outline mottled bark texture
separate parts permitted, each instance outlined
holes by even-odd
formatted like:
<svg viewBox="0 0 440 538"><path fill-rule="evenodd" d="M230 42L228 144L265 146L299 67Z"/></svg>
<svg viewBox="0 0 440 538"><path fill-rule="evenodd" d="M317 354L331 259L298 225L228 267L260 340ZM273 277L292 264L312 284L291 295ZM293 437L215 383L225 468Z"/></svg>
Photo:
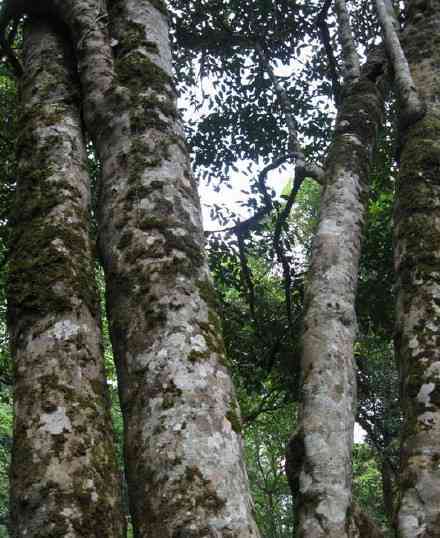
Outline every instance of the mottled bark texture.
<svg viewBox="0 0 440 538"><path fill-rule="evenodd" d="M409 1L409 19L404 34L404 47L417 89L426 106L426 114L423 119L405 129L401 134L401 157L395 216L395 262L397 274L397 316L396 349L401 371L401 395L404 417L401 451L401 492L398 515L398 530L400 538L440 538L440 201L440 48L439 43L440 1L433 0L429 2Z"/></svg>
<svg viewBox="0 0 440 538"><path fill-rule="evenodd" d="M338 23L338 27L339 41L341 42L344 70L344 82L348 85L358 80L360 76L360 65L358 53L355 45L349 16L345 0L335 0L335 6Z"/></svg>
<svg viewBox="0 0 440 538"><path fill-rule="evenodd" d="M322 194L319 225L314 241L306 295L302 361L302 401L299 417L299 428L291 444L298 457L292 456L290 473L296 474L299 504L298 538L341 538L354 536L351 514L351 459L354 419L356 408L356 388L353 358L353 344L356 333L356 323L354 307L362 229L367 201L367 186L369 169L378 128L382 119L383 97L368 69L358 82L351 85L338 114L335 137L327 160L325 189Z"/></svg>
<svg viewBox="0 0 440 538"><path fill-rule="evenodd" d="M125 451L129 492L135 537L207 537L238 538L257 537L243 459L239 412L225 358L219 320L215 312L215 299L204 252L199 203L196 187L190 171L188 154L177 117L175 91L173 86L167 15L162 0L110 0L108 16L99 0L53 0L53 4L70 28L74 37L83 93L85 122L95 141L102 167L99 201L99 245L107 281L109 322L120 383L120 393L125 424Z"/></svg>
<svg viewBox="0 0 440 538"><path fill-rule="evenodd" d="M420 99L411 74L407 59L401 45L399 37L399 25L393 5L391 0L376 0L376 9L378 17L382 30L386 51L394 72L394 83L400 106L400 116L402 124L409 125L421 117L424 113L424 108L423 103Z"/></svg>
<svg viewBox="0 0 440 538"><path fill-rule="evenodd" d="M64 39L54 33L49 24L33 19L26 29L24 49L25 73L21 83L20 121L19 125L17 197L12 221L13 233L10 256L8 297L10 337L15 370L15 396L14 439L11 473L11 524L13 537L122 537L123 519L120 507L120 488L115 460L110 416L104 375L98 304L89 227L89 209L90 199L85 148L79 109L79 87L75 74L72 52Z"/></svg>

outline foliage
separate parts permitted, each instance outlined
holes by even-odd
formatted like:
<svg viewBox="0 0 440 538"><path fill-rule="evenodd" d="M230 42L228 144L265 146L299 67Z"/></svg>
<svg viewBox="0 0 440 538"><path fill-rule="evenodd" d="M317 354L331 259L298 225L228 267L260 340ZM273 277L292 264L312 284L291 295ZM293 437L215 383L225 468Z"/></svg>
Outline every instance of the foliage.
<svg viewBox="0 0 440 538"><path fill-rule="evenodd" d="M353 493L354 497L364 510L383 527L387 527L388 522L384 511L382 499L382 488L380 466L380 461L378 461L377 455L367 444L355 444L353 451Z"/></svg>
<svg viewBox="0 0 440 538"><path fill-rule="evenodd" d="M243 415L247 462L256 508L257 519L266 538L281 538L292 534L294 500L289 497L288 487L284 472L284 451L288 439L295 426L295 401L297 397L300 322L296 334L289 333L283 306L284 299L279 272L271 265L265 249L257 250L249 260L255 288L255 312L260 326L252 321L246 288L242 276L238 252L219 242L211 242L209 254L220 302L225 340ZM379 317L371 316L364 323L362 314L371 302L371 294L358 302L358 314L361 326L365 325L369 333L361 337L355 347L359 368L359 419L368 432L366 443L357 445L353 454L354 497L384 529L390 528L382 497L382 466L384 457L397 466L396 441L400 426L397 373L394 364L391 337L384 329L392 326L392 318L385 323L383 312ZM385 238L380 246L373 241L376 224L390 219L392 192L387 197L387 203L378 203L373 195L365 233L371 242L363 257L361 271L365 276L362 285L368 288L379 287L383 274L368 271L378 248L387 253L383 267L391 274L391 240L389 229L382 231ZM300 239L302 272L306 268L311 239L316 221L320 190L312 184L306 184L291 216L293 233ZM303 304L303 281L301 277L293 291L296 312L300 321ZM278 349L272 345L279 339L283 345ZM276 350L268 362L268 349Z"/></svg>
<svg viewBox="0 0 440 538"><path fill-rule="evenodd" d="M7 537L9 483L8 478L10 455L12 440L12 370L10 361L8 336L6 322L6 303L5 284L6 280L9 233L9 216L15 189L15 162L16 104L16 91L15 84L11 79L4 65L0 65L0 111L2 119L0 123L0 537Z"/></svg>
<svg viewBox="0 0 440 538"><path fill-rule="evenodd" d="M269 538L291 538L293 530L293 502L284 469L285 461L285 450L286 442L291 430L295 414L294 407L290 404L280 409L262 414L246 428L244 432L246 461L255 505L257 523L263 536Z"/></svg>

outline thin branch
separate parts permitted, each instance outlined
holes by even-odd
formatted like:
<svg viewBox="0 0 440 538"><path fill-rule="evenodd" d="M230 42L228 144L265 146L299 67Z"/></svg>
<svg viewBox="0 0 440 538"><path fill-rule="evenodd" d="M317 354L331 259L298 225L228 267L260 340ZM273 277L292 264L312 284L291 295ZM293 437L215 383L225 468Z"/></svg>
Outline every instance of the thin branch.
<svg viewBox="0 0 440 538"><path fill-rule="evenodd" d="M278 337L273 345L262 361L267 375L271 373L276 361L277 355L283 342L285 338L284 333L282 336Z"/></svg>
<svg viewBox="0 0 440 538"><path fill-rule="evenodd" d="M274 244L274 250L281 265L283 270L284 282L284 289L286 305L286 312L288 321L289 331L293 332L292 308L291 299L291 280L292 278L290 265L280 241L281 233L290 211L297 193L306 175L306 170L311 172L322 180L324 172L316 167L313 171L307 166L304 154L298 140L297 131L297 124L292 112L292 106L289 98L284 88L280 83L271 65L267 55L261 43L258 43L256 48L263 65L273 84L277 97L285 116L289 135L288 146L290 152L295 154L295 184L286 206L277 221Z"/></svg>
<svg viewBox="0 0 440 538"><path fill-rule="evenodd" d="M317 18L317 25L319 29L321 38L326 54L328 63L330 78L332 85L333 94L336 105L339 105L341 100L341 89L339 81L338 68L331 41L327 20L327 14L333 0L326 0L322 9Z"/></svg>
<svg viewBox="0 0 440 538"><path fill-rule="evenodd" d="M294 324L292 314L292 302L291 298L292 278L290 265L288 260L284 252L282 245L278 242L274 247L278 260L282 266L284 282L284 291L286 307L286 312L289 331L292 335L294 331Z"/></svg>
<svg viewBox="0 0 440 538"><path fill-rule="evenodd" d="M287 162L288 160L296 158L296 153L288 153L278 157L260 171L257 180L258 188L263 197L264 202L264 206L257 211L254 215L229 227L218 230L211 230L205 231L205 235L209 235L215 233L244 233L249 231L259 223L267 216L268 216L273 208L273 202L267 190L266 182L268 173Z"/></svg>
<svg viewBox="0 0 440 538"><path fill-rule="evenodd" d="M285 402L277 404L277 399L279 402L279 397L280 393L276 388L268 393L261 399L259 404L257 408L249 414L243 417L242 416L242 421L244 425L245 425L254 420L261 414L267 412L274 411L281 408L285 406ZM267 406L268 402L275 394L275 402L271 405Z"/></svg>
<svg viewBox="0 0 440 538"><path fill-rule="evenodd" d="M385 48L388 56L393 67L397 93L402 108L401 113L401 117L404 123L408 125L420 119L425 114L425 106L419 96L409 68L409 66L401 45L398 34L399 30L399 24L394 9L390 0L375 0L378 18L383 32Z"/></svg>
<svg viewBox="0 0 440 538"><path fill-rule="evenodd" d="M338 32L342 50L342 54L344 62L344 82L348 85L352 84L360 78L360 60L355 45L351 26L350 19L345 0L335 0L335 5L338 22Z"/></svg>
<svg viewBox="0 0 440 538"><path fill-rule="evenodd" d="M278 78L275 74L265 51L261 43L257 43L256 50L268 75L274 87L279 102L286 118L286 123L289 134L289 141L288 146L290 151L298 154L302 153L297 136L297 123L291 111L291 105L290 100L284 88L279 82Z"/></svg>
<svg viewBox="0 0 440 538"><path fill-rule="evenodd" d="M247 300L251 314L251 316L254 322L256 331L258 334L258 322L256 314L255 301L255 294L251 271L248 262L245 245L245 234L237 232L237 238L239 251L239 255L241 270L245 287L247 292L248 300Z"/></svg>
<svg viewBox="0 0 440 538"><path fill-rule="evenodd" d="M303 181L305 177L304 173L300 173L295 179L293 187L288 197L288 199L277 221L275 229L274 238L274 249L276 250L279 243L282 231L286 223L287 219L290 214L292 208Z"/></svg>
<svg viewBox="0 0 440 538"><path fill-rule="evenodd" d="M299 143L297 133L297 124L292 112L292 105L286 91L279 81L271 65L267 55L261 43L257 43L256 50L268 75L272 82L279 102L286 118L286 123L289 135L288 147L291 154L293 154L296 160L296 168L300 168L306 174L310 177L321 183L323 179L324 172L319 166L312 164L306 164L305 157L303 151Z"/></svg>
<svg viewBox="0 0 440 538"><path fill-rule="evenodd" d="M294 326L292 315L291 293L292 281L290 266L286 257L280 241L282 231L285 225L291 209L305 177L304 172L297 165L295 172L296 172L294 184L292 190L289 195L287 202L277 220L274 235L274 245L273 247L278 259L281 264L283 269L285 298L288 323L291 334L293 334Z"/></svg>

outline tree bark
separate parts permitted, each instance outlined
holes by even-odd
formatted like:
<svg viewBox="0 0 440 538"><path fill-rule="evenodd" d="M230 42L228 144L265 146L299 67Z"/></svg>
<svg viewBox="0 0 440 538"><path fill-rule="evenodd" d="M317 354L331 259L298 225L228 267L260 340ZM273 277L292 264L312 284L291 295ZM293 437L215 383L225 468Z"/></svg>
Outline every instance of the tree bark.
<svg viewBox="0 0 440 538"><path fill-rule="evenodd" d="M399 25L393 5L391 0L376 0L376 9L378 17L382 30L385 46L389 59L394 71L394 84L399 101L400 107L400 116L401 120L404 124L408 124L412 123L424 115L424 107L422 102L421 102L410 71L407 59L401 45L399 37Z"/></svg>
<svg viewBox="0 0 440 538"><path fill-rule="evenodd" d="M440 537L440 350L439 345L440 323L440 182L440 50L438 42L438 30L440 23L440 5L438 1L423 3L412 1L409 5L409 18L403 45L417 90L426 105L426 114L423 119L404 128L401 134L401 158L395 214L395 262L397 274L397 310L396 351L400 366L401 384L401 396L404 418L401 452L400 502L398 512L398 533L401 538Z"/></svg>
<svg viewBox="0 0 440 538"><path fill-rule="evenodd" d="M360 65L359 56L355 45L351 26L350 19L345 0L335 0L335 7L338 23L337 27L338 27L339 40L341 44L344 69L344 81L346 85L350 85L358 80L360 76Z"/></svg>
<svg viewBox="0 0 440 538"><path fill-rule="evenodd" d="M99 303L94 274L94 259L89 231L90 197L85 146L79 109L80 92L75 72L73 53L67 42L45 22L35 19L27 26L24 42L25 73L21 81L20 123L19 128L17 198L12 222L13 230L9 267L8 310L11 347L15 370L14 440L11 471L11 524L13 537L121 537L124 529L120 500L119 474L116 466L100 335Z"/></svg>
<svg viewBox="0 0 440 538"><path fill-rule="evenodd" d="M125 424L125 452L130 501L135 536L188 537L257 537L246 473L243 462L239 410L226 364L219 320L215 312L215 298L204 252L199 202L195 183L190 172L189 157L177 116L165 4L160 0L111 0L109 15L99 0L52 0L74 35L83 92L86 124L95 141L102 167L99 203L100 250L107 280L109 320L120 385L120 393ZM109 19L111 36L105 31Z"/></svg>
<svg viewBox="0 0 440 538"><path fill-rule="evenodd" d="M299 496L299 509L298 536L310 538L326 537L342 538L352 536L350 511L351 503L351 460L356 399L356 385L353 358L353 344L356 333L356 323L354 307L362 229L368 199L367 192L369 168L378 129L382 120L383 96L368 69L356 84L351 86L338 114L335 137L327 160L326 181L321 202L319 225L313 244L311 265L305 303L302 363L302 398L296 442L298 459L295 463Z"/></svg>

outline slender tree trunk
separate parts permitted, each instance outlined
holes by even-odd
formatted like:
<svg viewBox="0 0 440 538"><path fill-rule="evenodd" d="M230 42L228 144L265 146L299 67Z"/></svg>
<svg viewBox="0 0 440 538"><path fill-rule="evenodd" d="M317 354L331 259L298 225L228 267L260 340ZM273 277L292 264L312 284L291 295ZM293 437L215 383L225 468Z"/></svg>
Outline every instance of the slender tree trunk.
<svg viewBox="0 0 440 538"><path fill-rule="evenodd" d="M163 0L111 0L109 18L99 0L54 0L54 4L70 27L75 40L84 97L86 123L95 140L103 170L99 202L100 249L107 280L109 319L120 384L120 392L125 425L125 451L131 510L136 537L257 537L258 533L253 518L247 477L243 462L239 412L225 358L219 320L215 312L215 299L205 256L197 190L190 171L188 154L177 117L175 92L173 87L167 16ZM111 27L111 36L105 31L108 19Z"/></svg>
<svg viewBox="0 0 440 538"><path fill-rule="evenodd" d="M356 323L354 307L362 229L367 201L368 173L378 128L382 119L383 97L370 73L363 76L351 86L338 114L335 137L327 160L326 181L321 203L319 226L314 242L305 305L302 364L302 402L299 419L299 430L290 445L289 472L296 475L299 498L298 537L311 538L342 538L356 535L350 528L353 426L356 407L356 387L353 357L353 344L356 333Z"/></svg>
<svg viewBox="0 0 440 538"><path fill-rule="evenodd" d="M99 305L94 275L94 265L89 229L90 197L85 148L79 111L79 88L75 73L73 55L66 41L54 32L47 23L35 19L26 27L24 51L25 73L21 82L17 196L13 219L13 233L10 257L8 299L11 346L15 369L15 396L14 441L11 474L11 524L13 537L121 537L123 533L119 478L116 466L100 335Z"/></svg>
<svg viewBox="0 0 440 538"><path fill-rule="evenodd" d="M394 494L394 490L393 473L388 462L384 459L381 465L382 492L383 496L384 510L389 522L390 526L393 527L395 526L395 513Z"/></svg>
<svg viewBox="0 0 440 538"><path fill-rule="evenodd" d="M401 372L401 395L404 417L401 451L401 492L398 515L398 535L403 538L440 537L440 349L439 345L440 323L440 182L440 50L438 39L440 24L440 3L436 1L423 3L411 1L409 5L409 18L404 39L404 47L416 86L427 107L426 115L422 120L403 129L401 136L401 158L395 215L395 260L398 282L396 350Z"/></svg>

